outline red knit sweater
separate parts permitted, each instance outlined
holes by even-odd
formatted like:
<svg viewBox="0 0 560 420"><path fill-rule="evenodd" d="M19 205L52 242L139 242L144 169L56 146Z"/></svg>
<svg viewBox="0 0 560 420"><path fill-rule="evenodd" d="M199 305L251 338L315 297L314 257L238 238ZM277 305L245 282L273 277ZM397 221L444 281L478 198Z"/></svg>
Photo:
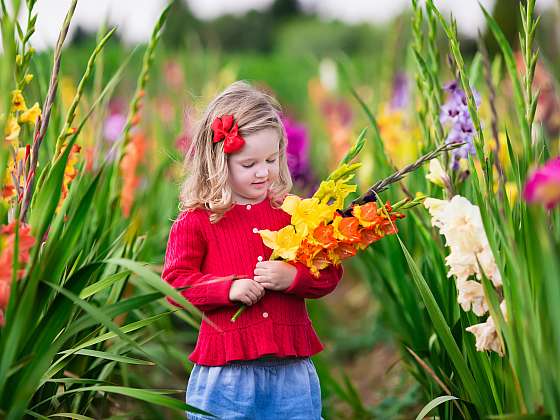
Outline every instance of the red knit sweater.
<svg viewBox="0 0 560 420"><path fill-rule="evenodd" d="M300 356L310 356L321 351L323 347L313 328L306 309L304 298L319 298L334 290L343 273L342 266L325 268L318 278L313 277L307 267L296 262L297 274L291 286L283 292L267 290L259 302L247 308L233 324L230 320L240 305L229 300L229 292L234 274L252 278L256 262L268 259L273 251L264 245L257 229L278 230L290 223L290 216L282 210L273 208L268 198L259 203L252 205L234 205L217 224L210 224L207 210L197 209L181 213L170 229L162 278L174 287L194 286L182 291L183 296L196 307L204 312L210 323L202 322L196 346L189 359L197 364L213 366L224 365L231 361L256 359L264 355L274 355L278 357ZM227 276L224 281L208 282L214 278Z"/></svg>

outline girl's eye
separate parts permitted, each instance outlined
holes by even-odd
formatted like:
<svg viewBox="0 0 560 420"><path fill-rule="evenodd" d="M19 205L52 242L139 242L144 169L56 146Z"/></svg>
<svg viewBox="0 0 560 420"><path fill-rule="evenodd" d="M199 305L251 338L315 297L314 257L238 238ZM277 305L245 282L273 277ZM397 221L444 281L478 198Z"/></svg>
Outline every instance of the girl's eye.
<svg viewBox="0 0 560 420"><path fill-rule="evenodd" d="M272 160L267 160L268 163L273 163L277 160L275 159L270 159Z"/></svg>
<svg viewBox="0 0 560 420"><path fill-rule="evenodd" d="M246 165L241 165L245 168L249 168L253 166L253 164L250 164Z"/></svg>

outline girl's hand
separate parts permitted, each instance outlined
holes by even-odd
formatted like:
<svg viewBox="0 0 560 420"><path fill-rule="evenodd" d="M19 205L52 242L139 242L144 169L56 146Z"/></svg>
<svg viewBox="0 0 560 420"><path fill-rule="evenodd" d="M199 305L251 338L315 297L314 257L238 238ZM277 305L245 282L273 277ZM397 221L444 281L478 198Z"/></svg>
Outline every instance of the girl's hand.
<svg viewBox="0 0 560 420"><path fill-rule="evenodd" d="M237 301L241 302L246 305L250 306L256 303L263 297L265 292L265 288L260 284L252 279L244 278L242 279L238 279L233 281L232 285L229 292L229 299L232 301Z"/></svg>
<svg viewBox="0 0 560 420"><path fill-rule="evenodd" d="M263 261L257 263L254 272L254 280L264 287L266 289L278 291L286 290L293 282L297 273L296 267L284 261Z"/></svg>

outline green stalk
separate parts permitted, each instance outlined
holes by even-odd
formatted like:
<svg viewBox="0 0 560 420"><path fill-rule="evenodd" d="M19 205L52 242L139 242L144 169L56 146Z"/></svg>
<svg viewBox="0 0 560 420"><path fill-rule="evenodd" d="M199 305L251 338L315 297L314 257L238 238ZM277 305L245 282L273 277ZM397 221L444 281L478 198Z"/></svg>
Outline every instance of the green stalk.
<svg viewBox="0 0 560 420"><path fill-rule="evenodd" d="M415 74L415 79L419 100L419 105L417 110L418 116L418 122L422 130L423 136L425 143L428 147L432 147L434 143L430 130L427 124L427 118L429 111L430 104L426 98L422 93L426 88L428 84L426 78L426 74L425 67L420 59L424 50L423 46L424 42L423 25L424 20L423 17L422 9L418 4L418 0L412 0L413 13L412 18L412 49L418 66L418 70Z"/></svg>
<svg viewBox="0 0 560 420"><path fill-rule="evenodd" d="M139 114L141 106L141 101L145 93L145 89L149 78L149 74L153 61L156 47L161 36L163 27L173 2L172 0L165 8L160 15L154 27L147 47L143 57L141 70L137 80L136 90L130 103L126 122L120 139L114 144L112 149L118 146L117 155L114 165L114 170L112 175L110 191L111 197L110 202L113 203L117 198L119 194L120 164L124 155L127 146L130 140L130 132L133 127L138 124Z"/></svg>
<svg viewBox="0 0 560 420"><path fill-rule="evenodd" d="M505 61L506 67L511 80L514 94L515 107L518 121L521 132L521 137L525 155L530 162L532 159L531 136L531 129L526 118L528 114L527 107L521 82L518 73L512 49L502 31L492 16L491 16L481 4L481 8L485 16L487 24L498 43ZM528 167L525 166L521 168L521 174L524 179Z"/></svg>
<svg viewBox="0 0 560 420"><path fill-rule="evenodd" d="M14 34L16 22L20 7L20 0L14 2L14 8L13 19L9 14L4 0L0 0L0 22L2 37L2 45L4 50L0 57L0 90L5 93L0 109L0 113L3 117L0 122L0 131L3 140L8 117L11 106L11 95L7 94L13 89L15 79L14 77L17 67L15 64L15 59L17 51L16 39ZM0 141L0 167L2 172L0 174L0 186L3 190L4 184L4 172L7 167L10 152L9 147L5 141ZM3 211L0 216L4 216Z"/></svg>
<svg viewBox="0 0 560 420"><path fill-rule="evenodd" d="M443 127L439 118L441 106L441 90L439 78L439 54L437 50L437 32L436 21L431 10L426 7L426 11L428 18L428 37L427 48L424 48L424 35L422 26L424 22L422 11L418 4L417 0L413 0L412 3L414 14L412 19L413 39L412 48L418 69L416 76L416 84L420 99L420 107L418 113L419 121L426 142L425 144L430 150L436 144L441 143L444 139ZM434 131L433 136L428 126L427 126L428 116L431 120Z"/></svg>
<svg viewBox="0 0 560 420"><path fill-rule="evenodd" d="M67 12L60 31L54 51L53 66L46 99L43 106L40 120L35 129L34 138L31 150L31 157L29 174L30 178L28 183L26 183L25 189L22 200L23 206L20 217L22 221L27 221L27 214L31 201L34 189L37 164L38 164L39 150L49 124L52 107L56 94L58 83L58 76L60 68L62 49L78 0L73 0Z"/></svg>
<svg viewBox="0 0 560 420"><path fill-rule="evenodd" d="M533 15L535 4L535 0L529 0L525 8L522 3L519 4L523 27L523 32L520 37L525 67L525 74L523 79L525 91L524 90L525 108L525 117L529 128L531 128L534 120L537 104L538 94L535 95L532 88L538 56L538 50L533 52L533 43L537 27L540 20L540 16L534 19Z"/></svg>
<svg viewBox="0 0 560 420"><path fill-rule="evenodd" d="M75 95L66 116L65 122L61 131L56 141L55 150L52 161L53 166L58 158L64 145L65 140L73 133L70 130L74 119L76 115L76 109L83 93L86 83L93 72L96 58L112 35L116 29L115 27L108 32L96 46L89 59L84 73L80 81Z"/></svg>
<svg viewBox="0 0 560 420"><path fill-rule="evenodd" d="M155 54L155 50L162 33L162 29L173 1L172 0L165 8L159 17L153 30L145 53L143 57L143 61L142 68L137 81L136 91L130 104L127 118L119 145L118 153L116 161L117 165L120 163L124 154L124 151L130 140L129 135L132 128L138 123L135 119L140 110L141 100L145 93L145 89L149 78L149 74Z"/></svg>

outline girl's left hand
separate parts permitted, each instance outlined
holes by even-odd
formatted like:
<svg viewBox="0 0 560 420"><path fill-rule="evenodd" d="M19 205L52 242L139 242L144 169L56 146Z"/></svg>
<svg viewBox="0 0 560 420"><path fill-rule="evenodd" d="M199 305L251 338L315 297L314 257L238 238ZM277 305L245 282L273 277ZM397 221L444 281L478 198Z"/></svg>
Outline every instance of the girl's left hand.
<svg viewBox="0 0 560 420"><path fill-rule="evenodd" d="M254 272L254 280L262 285L266 289L278 291L286 290L293 282L297 273L296 267L284 261L263 261L257 263Z"/></svg>

